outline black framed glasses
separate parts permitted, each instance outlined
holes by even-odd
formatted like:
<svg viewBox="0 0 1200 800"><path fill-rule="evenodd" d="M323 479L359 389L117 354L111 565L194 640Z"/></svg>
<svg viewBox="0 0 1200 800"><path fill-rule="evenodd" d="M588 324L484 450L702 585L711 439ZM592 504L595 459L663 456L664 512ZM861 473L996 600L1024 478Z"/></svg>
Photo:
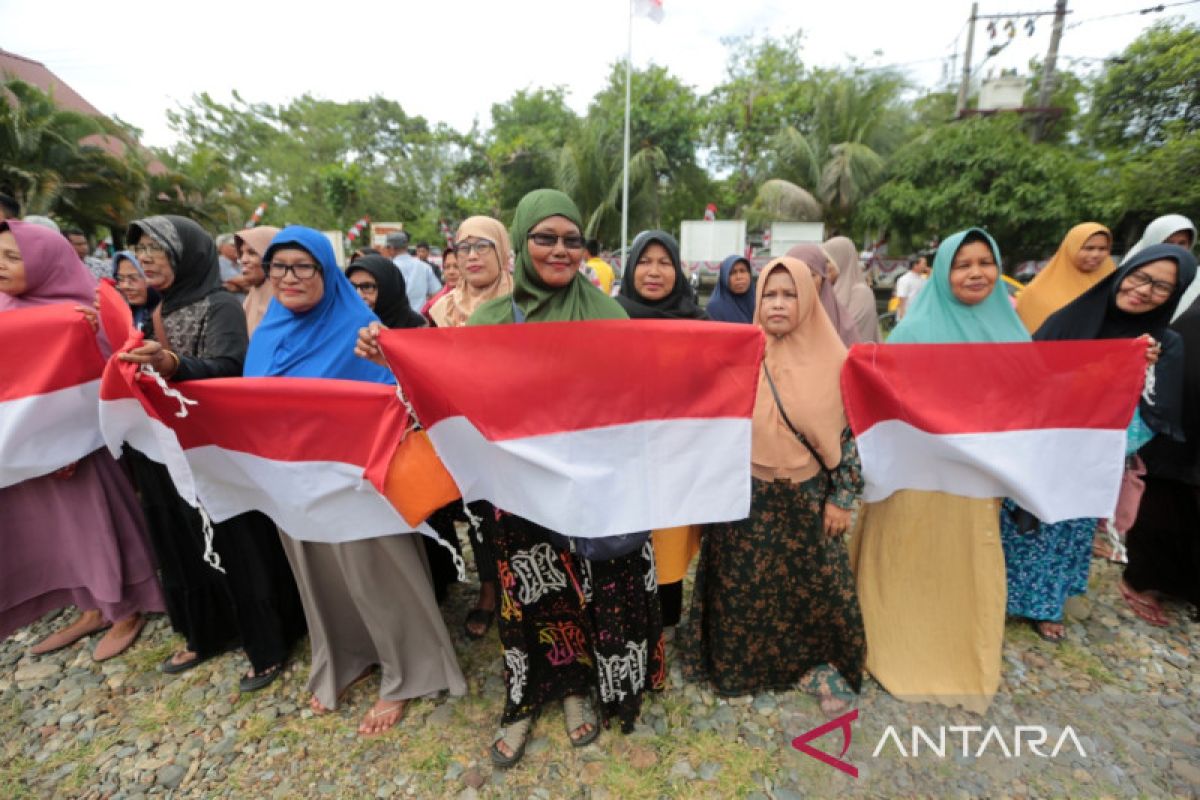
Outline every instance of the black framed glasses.
<svg viewBox="0 0 1200 800"><path fill-rule="evenodd" d="M555 234L546 232L535 232L528 235L527 239L542 247L554 247L560 240L565 248L569 250L582 250L584 246L584 237L577 235L573 235L559 236Z"/></svg>
<svg viewBox="0 0 1200 800"><path fill-rule="evenodd" d="M271 262L267 265L268 269L268 273L271 278L283 278L290 271L298 280L307 280L312 278L319 270L318 264L312 263L283 264L275 262Z"/></svg>
<svg viewBox="0 0 1200 800"><path fill-rule="evenodd" d="M1176 285L1172 283L1153 279L1148 275L1140 271L1134 271L1127 278L1133 289L1149 286L1151 290L1151 294L1161 298L1169 298L1176 289Z"/></svg>
<svg viewBox="0 0 1200 800"><path fill-rule="evenodd" d="M473 242L463 242L455 245L452 252L458 257L465 258L473 252L478 255L483 255L488 252L495 249L495 243L486 239L479 239Z"/></svg>
<svg viewBox="0 0 1200 800"><path fill-rule="evenodd" d="M357 291L361 294L367 295L376 294L378 290L378 283L367 281L356 283L352 281L351 283Z"/></svg>

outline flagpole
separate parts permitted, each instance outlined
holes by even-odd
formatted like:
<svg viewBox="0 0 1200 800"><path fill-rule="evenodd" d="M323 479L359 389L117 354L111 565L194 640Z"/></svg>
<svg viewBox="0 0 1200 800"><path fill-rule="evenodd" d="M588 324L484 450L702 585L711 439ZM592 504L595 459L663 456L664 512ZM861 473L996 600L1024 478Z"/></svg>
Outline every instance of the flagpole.
<svg viewBox="0 0 1200 800"><path fill-rule="evenodd" d="M628 228L629 188L630 134L632 38L633 25L634 0L630 0L629 7L628 32L628 41L626 65L626 78L624 134L623 173L622 206L621 235L621 267L623 272L625 268L625 261L627 257Z"/></svg>

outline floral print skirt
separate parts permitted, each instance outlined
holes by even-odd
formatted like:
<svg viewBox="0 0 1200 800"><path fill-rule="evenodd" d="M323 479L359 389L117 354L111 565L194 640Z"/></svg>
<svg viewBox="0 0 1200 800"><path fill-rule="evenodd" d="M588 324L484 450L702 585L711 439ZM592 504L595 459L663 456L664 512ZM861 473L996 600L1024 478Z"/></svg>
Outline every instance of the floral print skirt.
<svg viewBox="0 0 1200 800"><path fill-rule="evenodd" d="M500 595L498 630L502 645L507 696L501 724L506 725L537 714L544 705L567 696L597 694L604 723L615 717L625 732L632 732L645 691L662 689L666 676L663 632L652 546L648 539L637 551L610 560L590 561L562 546L561 539L540 526L515 515L501 513L495 539Z"/></svg>
<svg viewBox="0 0 1200 800"><path fill-rule="evenodd" d="M1073 519L1050 524L1042 523L1029 532L1022 532L1018 517L1019 507L1009 498L1002 504L1000 524L1007 579L1007 615L1041 621L1061 621L1065 602L1068 596L1086 594L1094 534L1099 520L1087 518Z"/></svg>
<svg viewBox="0 0 1200 800"><path fill-rule="evenodd" d="M680 648L685 678L710 681L719 694L733 695L809 687L814 669L819 674L825 665L832 665L855 691L860 689L865 657L865 635L845 538L827 536L822 529L826 481L822 474L802 483L754 481L750 518L705 527L690 613L681 630Z"/></svg>

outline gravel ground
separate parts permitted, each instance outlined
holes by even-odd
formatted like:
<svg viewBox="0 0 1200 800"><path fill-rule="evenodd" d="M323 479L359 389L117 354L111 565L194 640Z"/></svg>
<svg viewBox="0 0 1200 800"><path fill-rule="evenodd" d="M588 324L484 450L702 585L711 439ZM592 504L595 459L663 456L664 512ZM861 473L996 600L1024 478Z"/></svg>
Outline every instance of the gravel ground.
<svg viewBox="0 0 1200 800"><path fill-rule="evenodd" d="M541 717L522 763L510 772L492 771L487 752L502 705L501 663L495 630L482 642L468 642L460 625L475 589L463 584L444 608L470 688L467 697L412 702L401 725L381 738L357 737L356 724L373 700L377 679L355 687L336 714L314 718L306 706L307 651L299 652L283 678L261 693L240 697L235 683L247 664L240 654L225 655L174 679L157 672L157 664L180 644L163 618L153 619L132 651L103 665L91 660L94 638L40 659L27 655L28 646L66 619L54 614L0 644L0 797L136 798L145 796L289 798L296 797L534 797L743 797L752 798L945 796L958 797L1200 797L1200 625L1189 622L1182 607L1167 607L1174 624L1154 630L1129 613L1116 592L1117 566L1095 562L1089 598L1070 607L1069 642L1059 647L1040 641L1026 624L1009 623L1004 654L1004 685L985 718L936 706L899 703L867 679L846 758L860 773L853 778L791 747L791 739L825 722L814 700L794 691L726 701L683 681L673 665L667 690L649 700L634 735L605 732L593 746L570 748L559 709ZM1045 727L1047 757L1012 753L1016 725ZM911 753L914 725L938 742L940 727L975 725L983 731L949 731L945 753ZM813 743L836 756L841 752L841 733L834 731ZM1069 727L1076 737L1051 758L1050 752ZM876 749L889 725L899 734ZM1005 747L987 733L995 725Z"/></svg>

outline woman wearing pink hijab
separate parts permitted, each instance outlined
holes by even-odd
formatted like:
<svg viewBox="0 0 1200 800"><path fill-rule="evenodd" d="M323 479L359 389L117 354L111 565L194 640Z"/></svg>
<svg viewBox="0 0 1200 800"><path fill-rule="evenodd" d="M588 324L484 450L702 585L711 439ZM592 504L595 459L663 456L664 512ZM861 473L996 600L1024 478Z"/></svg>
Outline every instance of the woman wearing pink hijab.
<svg viewBox="0 0 1200 800"><path fill-rule="evenodd" d="M833 261L827 252L818 244L807 243L794 246L787 251L787 257L795 258L805 263L812 274L817 287L820 303L833 325L844 345L848 347L861 341L857 328L850 314L839 301L834 291L830 267Z"/></svg>
<svg viewBox="0 0 1200 800"><path fill-rule="evenodd" d="M83 612L77 620L43 639L31 649L35 655L61 649L94 632L110 629L94 649L93 658L99 662L120 654L133 643L144 624L144 613L165 610L148 544L142 511L125 475L109 453L102 448L56 472L0 489L0 529L3 533L3 556L0 560L0 640L49 612L73 604ZM96 283L65 238L53 231L14 220L0 222L0 314L41 305L68 303L91 307Z"/></svg>

